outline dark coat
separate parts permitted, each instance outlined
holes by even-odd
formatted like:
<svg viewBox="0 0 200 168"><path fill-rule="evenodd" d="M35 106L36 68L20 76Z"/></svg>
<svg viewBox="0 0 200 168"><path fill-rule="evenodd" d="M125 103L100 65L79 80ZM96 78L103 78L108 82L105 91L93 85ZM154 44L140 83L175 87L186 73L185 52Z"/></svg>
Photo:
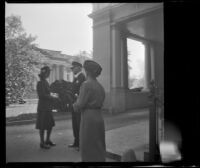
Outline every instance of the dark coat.
<svg viewBox="0 0 200 168"><path fill-rule="evenodd" d="M75 77L72 84L73 88L72 90L75 97L76 99L78 97L81 85L85 80L85 77L83 73L80 73L76 79Z"/></svg>
<svg viewBox="0 0 200 168"><path fill-rule="evenodd" d="M80 90L80 94L77 100L74 104L74 108L75 112L81 112L81 116L80 137L80 148L82 160L84 162L104 162L105 160L106 154L105 133L105 129L103 117L101 111L105 97L105 93L104 89L98 81L94 80L86 80L82 85Z"/></svg>
<svg viewBox="0 0 200 168"><path fill-rule="evenodd" d="M38 99L37 116L36 125L36 129L44 129L44 130L52 128L54 125L55 127L55 123L52 112L52 103L55 99L50 94L50 88L48 82L46 80L42 80L37 83L37 92L39 100Z"/></svg>
<svg viewBox="0 0 200 168"><path fill-rule="evenodd" d="M57 110L64 112L64 111L68 111L67 107L68 107L67 105L72 103L73 101L74 103L74 98L75 100L72 90L73 92L72 87L73 87L72 82L68 82L64 80L58 81L60 80L57 80L51 84L50 87L51 92L56 93L60 96L59 97L58 101L55 101L53 105L55 109L59 109Z"/></svg>

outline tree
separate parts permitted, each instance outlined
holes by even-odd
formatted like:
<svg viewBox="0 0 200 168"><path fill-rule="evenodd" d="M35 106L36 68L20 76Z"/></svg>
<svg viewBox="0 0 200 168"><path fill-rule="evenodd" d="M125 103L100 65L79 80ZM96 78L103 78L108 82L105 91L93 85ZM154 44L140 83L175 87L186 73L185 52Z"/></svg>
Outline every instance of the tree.
<svg viewBox="0 0 200 168"><path fill-rule="evenodd" d="M41 53L35 50L36 44L33 44L36 38L26 34L24 28L23 28L20 16L16 16L12 15L5 19L5 58L6 64L5 62L6 80L6 104L9 104L17 101L21 98L24 93L24 91L30 92L32 87L31 86L34 79L34 73L37 68L39 68L42 63L43 63L44 57Z"/></svg>
<svg viewBox="0 0 200 168"><path fill-rule="evenodd" d="M75 56L74 61L77 61L83 64L85 60L91 59L90 60L93 58L93 53L91 50L89 53L86 51L79 51L79 53L74 55Z"/></svg>
<svg viewBox="0 0 200 168"><path fill-rule="evenodd" d="M131 51L128 51L127 55L128 61L128 71L131 71L132 69L132 67L130 65L131 60L130 59Z"/></svg>

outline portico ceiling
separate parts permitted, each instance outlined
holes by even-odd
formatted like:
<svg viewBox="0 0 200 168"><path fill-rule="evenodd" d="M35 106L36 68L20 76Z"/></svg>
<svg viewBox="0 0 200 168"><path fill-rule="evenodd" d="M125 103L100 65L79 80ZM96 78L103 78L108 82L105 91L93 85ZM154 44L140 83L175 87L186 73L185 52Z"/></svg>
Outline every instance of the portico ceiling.
<svg viewBox="0 0 200 168"><path fill-rule="evenodd" d="M134 34L147 39L156 41L163 42L164 35L163 34L164 32L163 27L163 14L164 13L160 12L152 15L145 16L141 18L130 22L126 24L127 26L128 31L132 34Z"/></svg>

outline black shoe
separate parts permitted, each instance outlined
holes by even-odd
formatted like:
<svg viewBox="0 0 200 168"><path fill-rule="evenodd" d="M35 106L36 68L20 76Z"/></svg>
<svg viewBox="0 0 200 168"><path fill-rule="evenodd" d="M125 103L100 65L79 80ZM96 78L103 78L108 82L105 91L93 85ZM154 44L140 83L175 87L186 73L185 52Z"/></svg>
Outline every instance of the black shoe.
<svg viewBox="0 0 200 168"><path fill-rule="evenodd" d="M77 148L79 146L75 144L69 144L68 147L73 148Z"/></svg>
<svg viewBox="0 0 200 168"><path fill-rule="evenodd" d="M50 149L50 146L44 143L40 143L40 148L46 149Z"/></svg>
<svg viewBox="0 0 200 168"><path fill-rule="evenodd" d="M45 144L51 146L56 146L56 144L51 141L46 141Z"/></svg>

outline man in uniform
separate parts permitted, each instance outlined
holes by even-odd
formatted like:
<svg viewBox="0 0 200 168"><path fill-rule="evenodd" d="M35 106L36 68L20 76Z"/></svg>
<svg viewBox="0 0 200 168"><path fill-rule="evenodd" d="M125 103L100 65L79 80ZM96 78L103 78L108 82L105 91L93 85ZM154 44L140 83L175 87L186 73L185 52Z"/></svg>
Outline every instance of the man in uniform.
<svg viewBox="0 0 200 168"><path fill-rule="evenodd" d="M74 102L75 102L79 94L80 89L81 85L85 80L85 77L83 73L82 72L82 64L79 64L81 63L73 61L72 64L71 70L72 70L74 75L74 79L72 85L72 92L74 96ZM74 140L73 144L70 144L69 147L77 148L78 151L79 149L79 133L80 127L81 113L75 113L73 107L71 108L72 114L72 126L73 130ZM72 106L73 102L71 105Z"/></svg>

